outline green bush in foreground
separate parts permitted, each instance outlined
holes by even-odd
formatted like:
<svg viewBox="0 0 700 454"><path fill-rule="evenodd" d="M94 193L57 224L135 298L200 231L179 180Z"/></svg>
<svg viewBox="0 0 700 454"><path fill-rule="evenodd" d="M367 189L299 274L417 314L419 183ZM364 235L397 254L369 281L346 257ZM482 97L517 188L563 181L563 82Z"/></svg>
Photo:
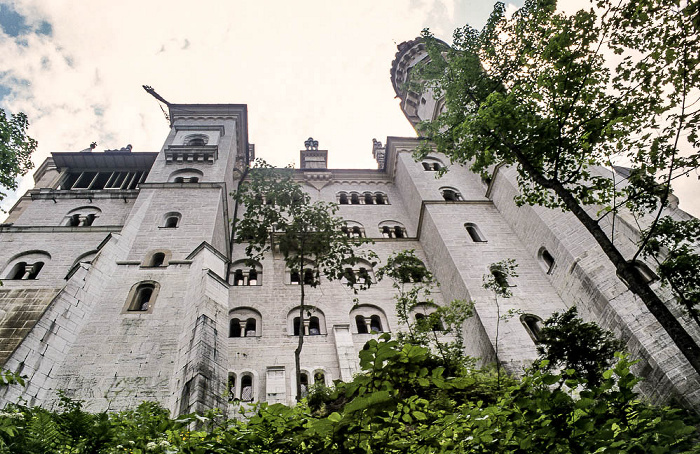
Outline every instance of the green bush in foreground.
<svg viewBox="0 0 700 454"><path fill-rule="evenodd" d="M675 453L700 452L695 417L679 409L653 406L640 400L632 388L639 380L630 371L631 361L620 353L615 364L601 372L593 384L586 380L587 375L572 368L554 372L545 358L522 378L502 377L499 381L493 369L461 369L449 377L441 359L425 347L396 341L385 333L377 340L370 340L360 354L360 363L364 372L348 383L337 383L335 389L317 388L298 406L259 404L249 412L247 421L227 419L215 411L202 415L191 414L172 420L168 412L155 403L145 402L133 410L117 413L90 413L83 410L80 402L61 397L61 410L52 412L36 407L13 406L0 413L0 453L37 453L356 453Z"/></svg>

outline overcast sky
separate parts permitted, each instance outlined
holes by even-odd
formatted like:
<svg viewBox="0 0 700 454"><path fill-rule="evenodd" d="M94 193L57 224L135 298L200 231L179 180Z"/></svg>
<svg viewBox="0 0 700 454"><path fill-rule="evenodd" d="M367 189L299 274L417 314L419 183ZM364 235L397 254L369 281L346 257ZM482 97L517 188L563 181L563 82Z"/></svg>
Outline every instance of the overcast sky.
<svg viewBox="0 0 700 454"><path fill-rule="evenodd" d="M156 100L141 88L149 84L170 103L231 103L248 105L250 142L255 144L257 155L276 165L297 163L304 140L312 135L322 149L329 149L329 166L339 168L376 168L371 152L373 137L383 142L387 136L414 136L414 131L401 112L388 74L398 43L415 38L425 26L449 43L454 29L467 23L481 28L494 2L474 0L361 0L345 1L217 0L184 1L128 0L115 1L93 0L0 0L0 106L12 112L24 111L30 119L30 135L40 142L33 159L38 166L52 151L80 151L96 140L98 151L133 145L133 151L159 151L168 132L168 124ZM19 195L34 185L30 175L21 181ZM695 175L685 192L700 189ZM17 198L11 195L2 205L8 210ZM692 206L680 195L683 208ZM523 0L516 0L509 7L521 6ZM700 215L700 205L691 210Z"/></svg>

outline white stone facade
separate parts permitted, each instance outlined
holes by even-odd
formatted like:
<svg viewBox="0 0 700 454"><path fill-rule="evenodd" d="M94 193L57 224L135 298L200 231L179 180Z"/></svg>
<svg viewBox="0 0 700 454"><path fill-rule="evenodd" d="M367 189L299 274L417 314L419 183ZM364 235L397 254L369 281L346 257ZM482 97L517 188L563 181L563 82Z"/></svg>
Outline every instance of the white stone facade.
<svg viewBox="0 0 700 454"><path fill-rule="evenodd" d="M243 265L244 246L232 241L231 219L241 212L228 194L237 187L249 156L246 105L170 105L170 116L173 126L159 153L104 152L56 153L35 173L36 187L21 198L0 230L0 279L1 353L5 368L27 375L27 387L9 387L0 394L3 403L25 399L28 403L52 406L58 390L87 401L90 410L124 409L144 400L157 400L175 413L227 406L230 399L291 403L294 399L294 315L299 303L299 286L292 284L282 261L270 255L255 266ZM477 313L464 324L465 351L485 363L494 361L498 317L493 295L481 287L490 263L512 258L520 264L511 299L500 301L501 314L511 309L542 319L576 304L584 319L593 320L625 339L629 348L641 361L637 369L648 378L641 389L655 400L675 396L692 406L700 403L700 379L657 322L624 286L591 237L570 214L515 205L516 181L512 169L498 169L489 185L466 169L453 165L444 178L436 179L435 166L450 164L445 156L435 155L425 164L411 159L418 139L389 137L383 146L376 141L373 150L381 162L378 170L298 169L295 176L315 201L339 202L341 192L351 198L340 206L339 215L376 242L371 246L383 264L391 253L413 248L441 284L434 300L443 304L455 299L472 299ZM378 317L385 332L401 331L390 282L381 282L359 295L359 306L354 305L352 292L341 282L323 282L317 289L307 289L307 300L318 320L317 334L307 336L300 362L310 381L348 380L359 370L357 353L374 334L359 334L355 316ZM536 346L526 325L516 317L499 323L499 357L507 369L517 374L536 357ZM440 105L429 97L420 109L406 113L410 120L431 114ZM419 62L409 42L397 55L393 75L400 61ZM617 233L631 245L636 231L630 227ZM140 179L135 188L117 180L128 175ZM35 276L29 268L40 261L44 264ZM25 266L26 274L20 277L16 266ZM700 333L685 323L697 341ZM359 204L352 204L352 193L359 195Z"/></svg>

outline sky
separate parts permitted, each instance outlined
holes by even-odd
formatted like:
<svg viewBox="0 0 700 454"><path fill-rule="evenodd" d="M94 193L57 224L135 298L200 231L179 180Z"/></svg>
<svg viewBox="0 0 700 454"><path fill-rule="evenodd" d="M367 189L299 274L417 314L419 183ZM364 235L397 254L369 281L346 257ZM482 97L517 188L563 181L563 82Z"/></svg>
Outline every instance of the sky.
<svg viewBox="0 0 700 454"><path fill-rule="evenodd" d="M449 44L453 29L468 24L481 28L493 7L493 1L465 0L295 0L201 0L197 2L174 0L122 0L118 2L101 0L0 0L0 107L12 112L26 112L31 124L29 134L40 143L33 160L37 166L54 151L80 151L96 140L98 151L132 145L134 151L159 151L170 128L157 101L143 90L142 85L150 85L170 103L231 103L248 105L249 142L256 145L256 155L275 165L298 164L300 150L309 135L319 141L319 148L329 150L329 168L377 168L371 154L373 137L383 142L387 136L415 136L414 131L402 113L391 84L389 70L399 43L416 38L425 27ZM6 211L34 183L30 173L20 181L20 188L1 204ZM694 176L687 190L696 192L700 186ZM508 5L512 9L522 4L522 0L512 0ZM691 209L681 192L681 208ZM700 201L692 211L700 216Z"/></svg>

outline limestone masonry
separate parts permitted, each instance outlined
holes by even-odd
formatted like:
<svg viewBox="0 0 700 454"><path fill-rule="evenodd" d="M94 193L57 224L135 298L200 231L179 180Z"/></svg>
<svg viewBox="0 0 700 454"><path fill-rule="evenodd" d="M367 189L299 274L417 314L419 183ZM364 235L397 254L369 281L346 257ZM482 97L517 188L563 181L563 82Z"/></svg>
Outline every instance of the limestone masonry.
<svg viewBox="0 0 700 454"><path fill-rule="evenodd" d="M89 410L124 409L154 399L176 413L219 407L233 409L240 402L260 401L294 403L294 353L300 328L307 334L301 360L304 386L349 379L359 370L357 352L375 333L400 331L390 282L381 282L359 295L360 305L354 305L351 289L339 282L324 282L316 289L307 289L307 303L314 307L303 327L294 321L299 299L299 277L285 268L283 261L270 255L259 263L245 263L244 246L233 241L231 219L242 212L231 197L255 151L248 138L246 105L169 104L171 129L159 153L132 152L130 147L117 150L55 153L35 171L35 187L19 200L0 229L0 355L1 367L27 375L27 387L13 386L0 391L0 405L22 399L30 405L54 406L60 388L73 397L86 400ZM582 317L616 333L639 360L638 371L646 378L640 389L653 401L675 397L694 407L700 405L700 379L656 320L615 275L615 271L592 238L570 214L536 207L515 207L517 187L514 169L497 168L489 181L455 164L443 178L435 179L436 171L450 162L438 153L418 163L410 155L419 142L417 138L389 137L383 143L375 140L371 148L379 166L374 170L327 169L327 151L318 149L318 142L308 140L295 176L313 199L338 203L350 235L370 237L382 263L394 252L413 248L441 284L435 302L468 299L475 301L475 314L464 326L466 353L493 363L497 318L492 292L482 289L482 277L494 262L510 258L517 260L519 276L511 281L513 297L501 303L501 313L517 308L518 315L500 324L499 355L507 369L517 373L535 358L539 322L576 304ZM412 123L435 116L442 106L428 93L405 92L402 86L410 68L426 56L419 40L401 44L390 73L405 114ZM618 215L614 232L616 244L631 256L639 231L635 221ZM696 341L700 341L700 331L669 304ZM675 217L690 218L675 205L667 210ZM415 312L435 310L426 304Z"/></svg>

